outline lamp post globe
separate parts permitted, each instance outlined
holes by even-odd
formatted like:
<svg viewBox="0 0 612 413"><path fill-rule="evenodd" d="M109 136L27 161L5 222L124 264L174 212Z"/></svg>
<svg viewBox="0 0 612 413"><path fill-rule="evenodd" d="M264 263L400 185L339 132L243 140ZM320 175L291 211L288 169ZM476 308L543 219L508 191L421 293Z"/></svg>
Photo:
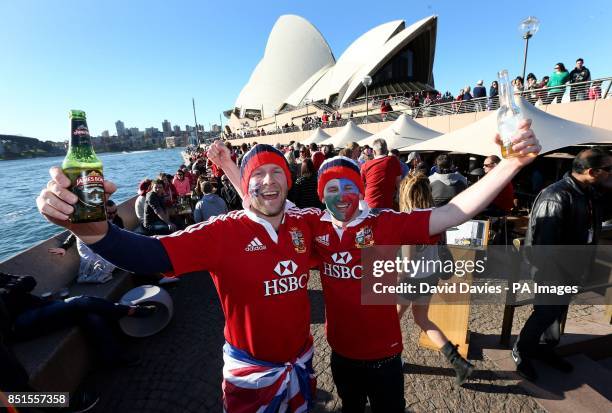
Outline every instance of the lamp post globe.
<svg viewBox="0 0 612 413"><path fill-rule="evenodd" d="M540 22L538 18L533 16L529 16L521 22L519 26L519 30L521 34L524 39L530 38L538 32L539 28Z"/></svg>
<svg viewBox="0 0 612 413"><path fill-rule="evenodd" d="M528 48L529 39L535 35L539 29L540 23L539 19L533 16L529 16L521 22L518 28L521 35L524 40L525 38L525 43L524 60L522 76L524 82L525 77L526 67Z"/></svg>

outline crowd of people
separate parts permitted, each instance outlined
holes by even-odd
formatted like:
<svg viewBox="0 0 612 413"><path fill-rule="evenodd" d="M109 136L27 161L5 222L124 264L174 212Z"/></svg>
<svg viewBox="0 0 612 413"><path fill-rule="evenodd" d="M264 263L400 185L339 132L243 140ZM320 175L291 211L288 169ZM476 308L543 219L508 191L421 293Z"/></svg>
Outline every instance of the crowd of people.
<svg viewBox="0 0 612 413"><path fill-rule="evenodd" d="M442 93L436 90L428 91L408 92L381 97L376 96L369 99L370 115L380 115L380 121L386 121L388 113L393 112L393 104L401 101L403 105L412 108L413 117L437 116L441 114L462 113L497 109L499 105L499 86L497 80L492 81L487 91L484 80L478 80L473 88L468 85L460 89L456 96L448 91ZM544 104L559 103L569 86L570 101L593 100L602 98L602 81L591 81L591 72L584 64L584 59L578 58L573 69L569 72L561 61L554 65L553 72L538 79L534 73L528 73L525 80L519 75L511 81L516 93L520 94L533 104ZM231 139L310 130L320 127L324 128L344 126L347 120L354 118L355 114L353 110L343 115L339 110L331 111L324 110L321 116L303 116L301 127L291 123L266 131L262 128L249 128L239 133L226 134L226 138ZM435 105L440 105L450 103L450 108L435 109Z"/></svg>

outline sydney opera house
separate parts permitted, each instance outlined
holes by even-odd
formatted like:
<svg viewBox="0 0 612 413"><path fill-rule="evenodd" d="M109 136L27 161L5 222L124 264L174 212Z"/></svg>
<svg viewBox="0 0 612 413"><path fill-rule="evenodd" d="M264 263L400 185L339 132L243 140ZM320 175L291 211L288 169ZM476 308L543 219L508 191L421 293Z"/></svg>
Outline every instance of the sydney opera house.
<svg viewBox="0 0 612 413"><path fill-rule="evenodd" d="M371 76L372 82L369 88L369 96L396 94L414 91L431 90L435 86L432 72L436 42L437 16L431 16L407 26L403 20L392 21L373 28L358 38L336 59L323 35L306 19L293 15L284 15L277 20L269 36L263 56L237 98L233 109L226 112L231 124L245 120L268 118L276 113L311 103L319 103L335 107L364 98L365 90L362 81L365 76Z"/></svg>

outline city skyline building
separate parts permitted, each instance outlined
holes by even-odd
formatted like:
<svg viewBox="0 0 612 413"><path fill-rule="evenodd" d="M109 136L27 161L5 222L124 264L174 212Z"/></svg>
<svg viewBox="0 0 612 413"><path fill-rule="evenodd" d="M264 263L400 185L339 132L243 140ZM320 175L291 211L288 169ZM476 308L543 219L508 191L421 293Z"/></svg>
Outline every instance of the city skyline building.
<svg viewBox="0 0 612 413"><path fill-rule="evenodd" d="M115 123L117 134L119 137L125 136L125 123L120 120L119 120L115 122Z"/></svg>
<svg viewBox="0 0 612 413"><path fill-rule="evenodd" d="M172 135L172 126L170 122L166 119L162 122L162 130L165 138Z"/></svg>

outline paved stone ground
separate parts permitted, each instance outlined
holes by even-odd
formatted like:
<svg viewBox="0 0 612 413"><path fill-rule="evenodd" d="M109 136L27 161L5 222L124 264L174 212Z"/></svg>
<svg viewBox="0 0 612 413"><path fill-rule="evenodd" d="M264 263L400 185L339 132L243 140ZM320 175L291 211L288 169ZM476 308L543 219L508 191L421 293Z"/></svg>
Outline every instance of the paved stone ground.
<svg viewBox="0 0 612 413"><path fill-rule="evenodd" d="M214 287L208 276L191 275L186 277L171 291L175 306L175 317L167 329L152 338L128 341L125 346L141 355L143 362L139 367L110 370L99 369L87 378L86 385L95 387L101 394L102 400L96 408L98 412L130 413L145 412L222 412L221 385L223 330L224 319ZM493 306L473 306L469 328L473 332L469 359L477 366L472 380L461 388L456 388L453 383L454 373L441 354L417 346L419 332L408 311L403 321L405 372L405 393L409 412L540 412L544 410L518 385L518 377L512 372L490 372L496 369L491 361L483 358L479 342L496 340L501 328L502 306ZM311 277L310 292L312 303L312 327L316 348L314 364L318 377L318 393L317 412L339 412L340 403L337 397L328 365L330 351L324 336L324 321L323 298L318 277ZM513 331L519 330L529 313L529 308L519 308L516 313ZM590 314L589 307L573 306L569 317L576 318Z"/></svg>

